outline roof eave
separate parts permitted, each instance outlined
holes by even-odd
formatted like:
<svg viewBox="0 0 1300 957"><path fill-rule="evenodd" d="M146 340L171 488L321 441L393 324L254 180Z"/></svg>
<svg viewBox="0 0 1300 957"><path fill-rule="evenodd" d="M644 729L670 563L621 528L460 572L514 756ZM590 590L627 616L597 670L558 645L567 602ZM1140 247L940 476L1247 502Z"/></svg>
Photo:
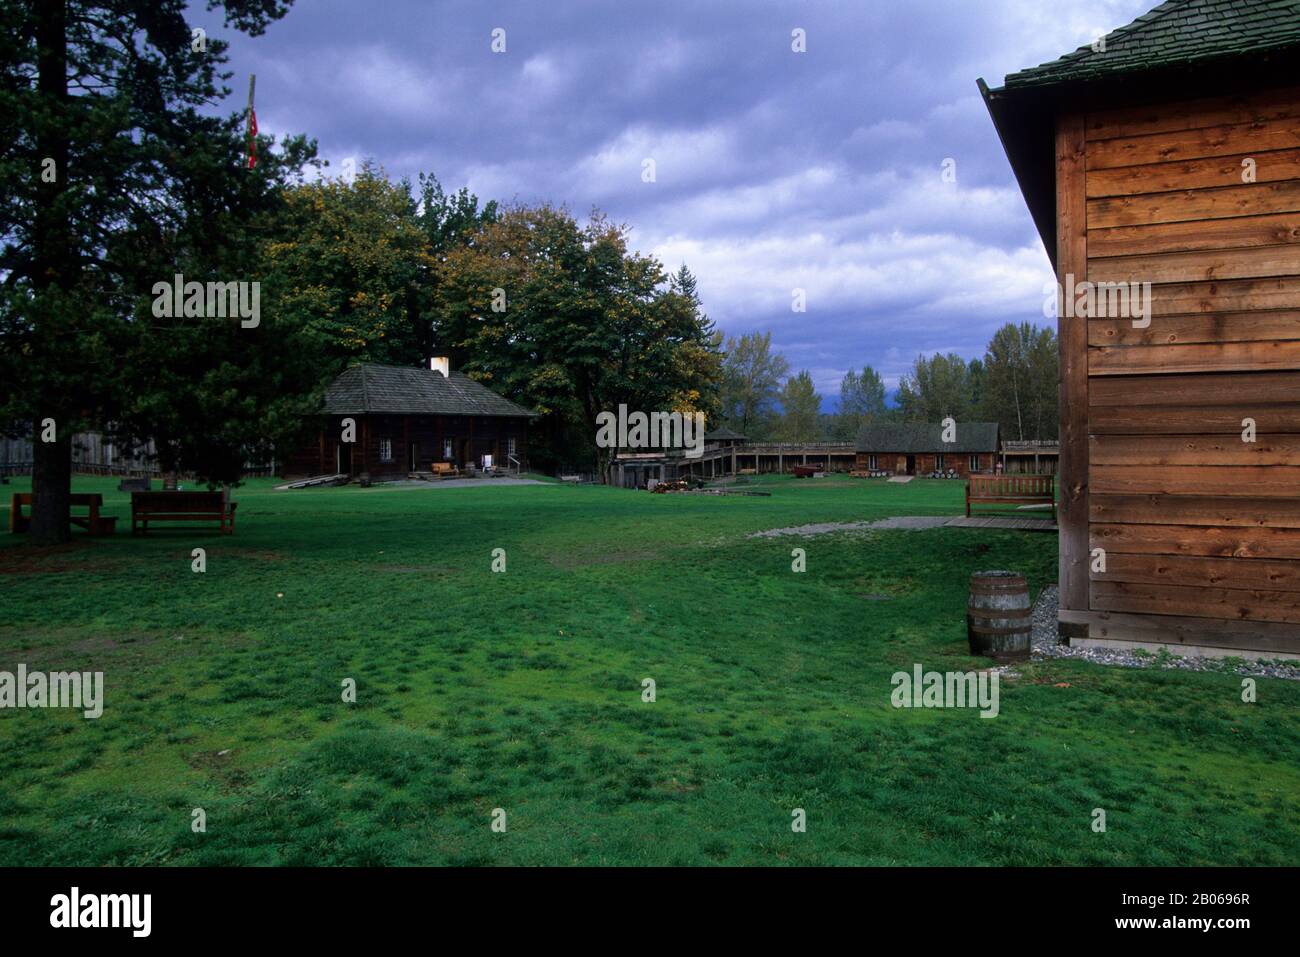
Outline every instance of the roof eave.
<svg viewBox="0 0 1300 957"><path fill-rule="evenodd" d="M1030 114L1013 121L1014 114L1023 110L1022 105L998 96L1002 91L991 91L984 79L978 78L977 84L1014 175L1054 270L1056 266L1055 150L1054 116L1038 107L1031 107ZM1045 147L1047 156L1039 155Z"/></svg>

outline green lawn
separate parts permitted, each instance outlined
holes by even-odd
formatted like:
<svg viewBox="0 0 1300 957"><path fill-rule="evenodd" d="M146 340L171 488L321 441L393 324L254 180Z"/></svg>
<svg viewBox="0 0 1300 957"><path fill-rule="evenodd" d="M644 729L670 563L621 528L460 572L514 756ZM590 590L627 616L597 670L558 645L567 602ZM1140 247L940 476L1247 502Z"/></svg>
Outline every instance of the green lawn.
<svg viewBox="0 0 1300 957"><path fill-rule="evenodd" d="M773 479L758 483L771 497L660 496L596 487L272 490L266 481L240 488L237 535L163 528L142 540L127 535L128 497L109 481L77 480L76 491L103 491L119 534L41 552L0 534L0 669L103 670L108 691L100 720L61 710L0 710L0 864L1293 864L1300 856L1300 682L1259 679L1258 704L1241 703L1241 679L1226 673L1109 669L1081 662L1030 663L1002 685L1000 716L982 720L974 709L894 710L889 676L916 663L941 672L988 666L966 652L966 576L985 567L1023 570L1036 590L1055 579L1055 535L962 528L751 540L751 531L812 522L961 512L961 482ZM807 549L807 573L791 573L791 548ZM207 574L192 573L190 550L207 549ZM807 833L791 833L791 809L806 809ZM491 573L492 549L506 549L507 573ZM207 833L191 832L193 808L206 810ZM357 703L341 701L341 682L356 679ZM489 828L496 807L508 812L505 834ZM643 678L657 682L657 701L642 702ZM1107 811L1106 833L1091 830L1096 807Z"/></svg>

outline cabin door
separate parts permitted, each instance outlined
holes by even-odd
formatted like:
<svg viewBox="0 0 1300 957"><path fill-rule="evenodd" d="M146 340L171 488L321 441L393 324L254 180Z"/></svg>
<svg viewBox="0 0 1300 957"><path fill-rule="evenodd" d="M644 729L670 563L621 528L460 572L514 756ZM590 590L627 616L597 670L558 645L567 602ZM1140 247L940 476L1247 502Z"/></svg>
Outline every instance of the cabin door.
<svg viewBox="0 0 1300 957"><path fill-rule="evenodd" d="M906 457L906 475L914 475L916 468L916 458L913 454Z"/></svg>
<svg viewBox="0 0 1300 957"><path fill-rule="evenodd" d="M340 442L337 446L337 474L351 475L352 471L352 443Z"/></svg>

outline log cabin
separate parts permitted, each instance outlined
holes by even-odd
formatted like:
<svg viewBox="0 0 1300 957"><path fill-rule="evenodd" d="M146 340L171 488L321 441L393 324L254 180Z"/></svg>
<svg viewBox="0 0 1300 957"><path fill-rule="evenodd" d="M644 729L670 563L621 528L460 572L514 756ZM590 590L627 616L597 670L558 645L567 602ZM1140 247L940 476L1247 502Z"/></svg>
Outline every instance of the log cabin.
<svg viewBox="0 0 1300 957"><path fill-rule="evenodd" d="M285 457L283 473L286 478L337 474L379 482L431 471L436 463L446 463L459 470L468 467L522 468L525 462L529 421L537 414L502 397L475 380L451 370L447 358L433 358L428 368L363 363L346 369L327 388L317 441ZM345 418L354 421L353 442L343 441Z"/></svg>
<svg viewBox="0 0 1300 957"><path fill-rule="evenodd" d="M1185 654L1296 657L1300 652L1300 86L1300 5L1262 0L1172 0L1090 45L1049 63L1009 75L998 90L977 82L1057 277L1060 357L1060 633L1070 644L1164 648ZM1103 283L1148 293L1143 310L1081 309L1075 291Z"/></svg>
<svg viewBox="0 0 1300 957"><path fill-rule="evenodd" d="M954 471L963 478L973 473L994 472L999 446L999 424L984 422L962 422L956 424L952 442L943 441L944 426L937 423L901 423L867 424L860 429L855 445L855 469L862 471L885 471L900 475L926 475L936 471L945 472Z"/></svg>

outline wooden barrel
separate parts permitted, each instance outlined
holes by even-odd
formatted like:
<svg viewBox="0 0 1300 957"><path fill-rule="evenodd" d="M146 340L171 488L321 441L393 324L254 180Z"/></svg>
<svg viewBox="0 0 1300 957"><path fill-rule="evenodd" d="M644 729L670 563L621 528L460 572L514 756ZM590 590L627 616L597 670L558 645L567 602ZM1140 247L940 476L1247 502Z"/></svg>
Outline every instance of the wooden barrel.
<svg viewBox="0 0 1300 957"><path fill-rule="evenodd" d="M1021 574L1008 571L981 571L971 575L967 617L968 637L971 653L1004 661L1028 659L1031 649L1032 611L1026 579Z"/></svg>

